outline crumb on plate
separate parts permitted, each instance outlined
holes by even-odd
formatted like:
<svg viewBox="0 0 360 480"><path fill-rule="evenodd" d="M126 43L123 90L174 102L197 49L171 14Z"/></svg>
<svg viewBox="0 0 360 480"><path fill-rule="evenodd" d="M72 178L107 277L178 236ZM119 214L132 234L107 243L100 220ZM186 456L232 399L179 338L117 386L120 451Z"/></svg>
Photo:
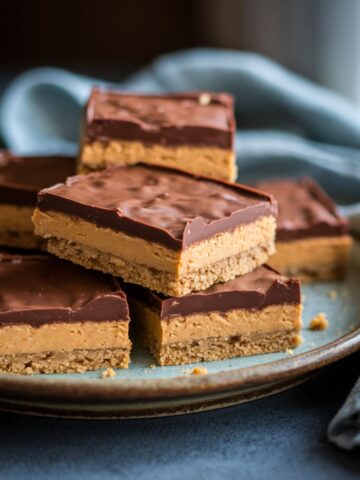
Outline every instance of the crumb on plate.
<svg viewBox="0 0 360 480"><path fill-rule="evenodd" d="M191 374L194 375L198 375L207 374L208 372L206 368L204 367L196 367L192 369Z"/></svg>
<svg viewBox="0 0 360 480"><path fill-rule="evenodd" d="M313 318L310 323L310 330L315 330L313 331L322 330L326 330L328 327L329 322L328 321L324 313L320 312L314 317Z"/></svg>
<svg viewBox="0 0 360 480"><path fill-rule="evenodd" d="M101 377L102 379L115 377L116 375L116 373L114 369L110 367L109 367L101 373Z"/></svg>

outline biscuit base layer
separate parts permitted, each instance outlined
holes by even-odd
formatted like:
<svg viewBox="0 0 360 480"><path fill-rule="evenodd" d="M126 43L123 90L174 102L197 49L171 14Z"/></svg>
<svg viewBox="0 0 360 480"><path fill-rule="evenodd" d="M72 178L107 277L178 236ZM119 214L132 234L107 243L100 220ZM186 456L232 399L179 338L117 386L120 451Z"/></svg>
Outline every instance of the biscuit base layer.
<svg viewBox="0 0 360 480"><path fill-rule="evenodd" d="M57 373L81 373L86 371L109 367L116 368L127 368L129 364L130 354L130 349L115 348L113 349L102 349L96 350L80 349L69 352L45 352L28 354L24 353L4 355L0 355L0 371L9 373L22 374Z"/></svg>
<svg viewBox="0 0 360 480"><path fill-rule="evenodd" d="M216 147L180 146L175 147L159 145L147 145L137 141L128 141L112 140L106 142L94 141L96 142L84 144L80 155L79 168L80 173L87 173L91 171L103 169L111 165L132 165L138 163L176 168L195 174L207 176L212 178L230 181L235 181L237 174L236 168L235 155L233 151Z"/></svg>
<svg viewBox="0 0 360 480"><path fill-rule="evenodd" d="M352 240L350 236L345 235L337 237L321 237L297 240L293 241L276 243L276 253L268 260L268 264L285 275L298 277L303 281L307 282L332 280L341 278L346 274L348 260L352 244Z"/></svg>
<svg viewBox="0 0 360 480"><path fill-rule="evenodd" d="M184 275L179 278L177 274L148 267L135 262L130 262L120 257L80 244L56 238L49 238L47 246L47 250L57 256L90 269L94 269L120 277L127 282L138 284L170 296L182 296L193 291L201 291L216 283L224 282L249 272L266 262L272 250L272 245L267 244L242 253L199 268Z"/></svg>
<svg viewBox="0 0 360 480"><path fill-rule="evenodd" d="M299 345L299 333L296 329L288 331L270 332L258 334L239 335L228 337L215 337L203 339L192 342L179 342L170 344L162 345L157 342L155 338L148 335L144 337L140 337L141 342L150 352L154 357L159 365L163 366L170 365L179 365L207 361L213 361L242 356L248 356L283 351L290 349Z"/></svg>

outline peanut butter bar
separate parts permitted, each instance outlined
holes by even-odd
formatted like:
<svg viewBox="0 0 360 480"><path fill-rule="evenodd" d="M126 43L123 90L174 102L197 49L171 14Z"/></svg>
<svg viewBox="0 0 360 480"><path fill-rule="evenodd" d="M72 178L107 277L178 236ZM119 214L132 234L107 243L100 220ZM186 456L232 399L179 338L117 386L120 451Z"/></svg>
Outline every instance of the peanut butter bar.
<svg viewBox="0 0 360 480"><path fill-rule="evenodd" d="M34 229L31 219L36 204L37 194L41 189L63 181L69 176L75 174L75 158L55 156L40 157L36 156L18 157L7 151L1 151L0 156L0 245L9 247L24 248L41 248L44 240L34 235Z"/></svg>
<svg viewBox="0 0 360 480"><path fill-rule="evenodd" d="M299 277L304 281L328 280L344 277L352 241L348 233L348 221L340 216L334 203L321 188L318 184L309 178L304 178L299 180L279 180L259 183L258 187L274 195L279 203L279 212L276 239L276 254L269 260L269 264L286 275L294 275Z"/></svg>
<svg viewBox="0 0 360 480"><path fill-rule="evenodd" d="M84 266L122 277L126 281L144 286L168 295L184 295L192 291L202 290L216 283L228 280L248 272L263 264L274 251L277 204L272 197L248 187L190 175L176 170L138 165L117 167L88 175L72 177L66 183L40 192L36 211L33 218L36 234L48 239L48 249L51 253Z"/></svg>
<svg viewBox="0 0 360 480"><path fill-rule="evenodd" d="M300 340L301 314L301 297L299 280L285 278L269 267L263 265L252 272L224 283L213 286L202 292L194 293L181 297L166 297L141 287L128 285L124 287L128 294L132 319L135 323L135 329L141 341L150 351L160 365L175 365L203 361L218 360L231 357L252 355L285 350L297 346Z"/></svg>
<svg viewBox="0 0 360 480"><path fill-rule="evenodd" d="M232 97L226 94L203 92L160 95L141 95L94 89L87 104L86 108L80 160L80 173L101 169L113 164L123 164L130 165L141 162L146 164L177 168L186 171L219 179L233 181L236 177L236 166L234 148L234 139L235 125Z"/></svg>
<svg viewBox="0 0 360 480"><path fill-rule="evenodd" d="M105 367L124 368L128 367L131 344L128 337L129 316L126 298L117 281L110 276L92 271L88 271L70 263L48 256L24 256L0 255L0 371L25 374L40 373L58 373L81 372Z"/></svg>

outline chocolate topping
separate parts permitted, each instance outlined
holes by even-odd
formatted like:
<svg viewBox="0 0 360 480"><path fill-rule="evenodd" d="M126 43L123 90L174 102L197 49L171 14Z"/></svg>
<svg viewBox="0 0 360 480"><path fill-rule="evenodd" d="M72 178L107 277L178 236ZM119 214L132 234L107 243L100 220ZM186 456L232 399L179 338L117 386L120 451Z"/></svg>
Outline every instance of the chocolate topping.
<svg viewBox="0 0 360 480"><path fill-rule="evenodd" d="M276 203L272 197L247 187L190 175L176 170L137 165L116 167L97 173L69 178L65 184L41 191L38 197L38 208L43 211L56 211L79 217L89 222L162 244L169 248L177 250L221 232L233 229L238 225L250 223L263 216L276 215Z"/></svg>
<svg viewBox="0 0 360 480"><path fill-rule="evenodd" d="M0 154L0 203L31 206L35 206L38 192L42 189L63 181L69 176L74 175L75 171L75 159L70 157L56 156L40 156L18 157L7 151L2 151Z"/></svg>
<svg viewBox="0 0 360 480"><path fill-rule="evenodd" d="M86 136L90 141L97 140L105 141L115 139L173 146L182 145L215 146L226 149L233 149L235 125L232 97L228 94L208 93L203 92L161 95L143 95L103 90L93 89L87 105L86 114Z"/></svg>
<svg viewBox="0 0 360 480"><path fill-rule="evenodd" d="M159 313L161 320L171 319L171 317L182 316L215 311L224 313L232 310L239 309L259 310L271 305L293 304L297 305L301 303L300 281L295 278L284 277L268 266L264 265L249 273L227 282L215 285L204 291L189 294L182 297L165 297L148 289L127 284L124 289L129 290L129 294Z"/></svg>
<svg viewBox="0 0 360 480"><path fill-rule="evenodd" d="M309 178L305 178L298 180L280 180L260 182L257 187L271 194L278 200L279 210L277 225L277 241L288 241L316 237L345 235L348 231L348 222L338 214L336 206L319 185Z"/></svg>
<svg viewBox="0 0 360 480"><path fill-rule="evenodd" d="M0 254L0 326L12 324L30 324L35 327L48 323L64 322L129 320L128 308L126 298L118 283L113 277L93 271L86 270L71 263L48 256L27 256Z"/></svg>

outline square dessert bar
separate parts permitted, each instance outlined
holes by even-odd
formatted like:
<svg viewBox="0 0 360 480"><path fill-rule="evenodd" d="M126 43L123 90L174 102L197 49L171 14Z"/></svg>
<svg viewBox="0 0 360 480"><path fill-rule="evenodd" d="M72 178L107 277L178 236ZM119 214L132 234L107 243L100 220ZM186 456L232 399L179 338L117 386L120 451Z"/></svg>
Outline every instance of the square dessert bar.
<svg viewBox="0 0 360 480"><path fill-rule="evenodd" d="M335 204L321 188L318 184L309 178L305 178L298 180L281 180L261 182L258 187L274 195L279 203L279 212L276 239L276 254L269 260L269 264L284 274L298 276L304 281L336 279L342 277L345 273L352 242L351 238L348 234L348 222L338 214Z"/></svg>
<svg viewBox="0 0 360 480"><path fill-rule="evenodd" d="M42 189L63 181L69 176L75 174L76 163L74 158L57 156L37 157L33 156L25 157L18 157L7 151L1 151L0 156L0 245L4 246L22 248L39 248L44 240L35 236L33 224L31 219L36 203L37 193Z"/></svg>
<svg viewBox="0 0 360 480"><path fill-rule="evenodd" d="M33 218L36 233L48 239L47 248L51 253L84 266L122 277L125 281L141 285L168 295L184 295L192 291L205 289L215 283L225 281L248 272L265 262L274 251L277 204L271 196L247 187L190 175L186 173L165 168L138 165L134 166L115 167L97 173L69 178L65 184L43 190L38 197L38 203Z"/></svg>
<svg viewBox="0 0 360 480"><path fill-rule="evenodd" d="M132 94L113 91L94 89L86 107L80 162L80 173L101 169L110 165L143 163L178 168L182 170L219 179L233 181L236 177L236 167L234 147L235 124L232 97L227 94L203 92L160 95L148 95Z"/></svg>
<svg viewBox="0 0 360 480"><path fill-rule="evenodd" d="M129 317L127 300L118 283L113 277L92 271L88 271L70 263L48 256L22 256L0 255L0 370L12 373L30 374L35 373L58 373L81 372L105 367L124 368L128 367L131 344L128 337Z"/></svg>
<svg viewBox="0 0 360 480"><path fill-rule="evenodd" d="M166 297L141 287L128 285L124 287L128 294L132 319L141 342L147 347L160 365L173 365L216 360L238 356L244 356L285 350L298 345L302 339L299 334L301 326L301 297L299 280L285 278L267 266L262 266L252 272L224 283L213 286L202 292L192 293L182 297Z"/></svg>

